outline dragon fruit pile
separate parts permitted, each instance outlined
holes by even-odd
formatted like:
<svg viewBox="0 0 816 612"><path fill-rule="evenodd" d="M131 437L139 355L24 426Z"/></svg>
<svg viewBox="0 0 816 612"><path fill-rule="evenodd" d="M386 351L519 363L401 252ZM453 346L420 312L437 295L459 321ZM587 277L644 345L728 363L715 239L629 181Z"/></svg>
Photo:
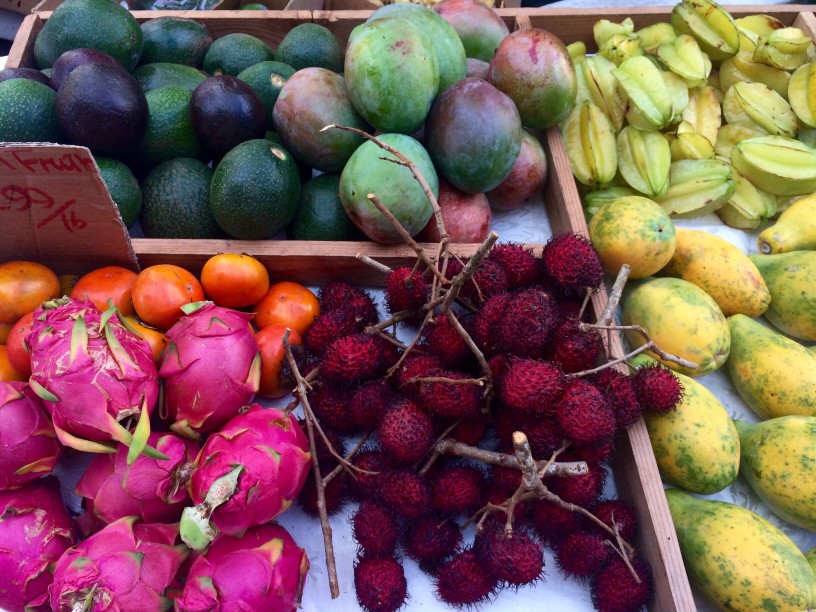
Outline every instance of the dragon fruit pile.
<svg viewBox="0 0 816 612"><path fill-rule="evenodd" d="M169 344L157 369L148 343L132 332L114 308L101 312L90 302L65 298L42 304L35 312L31 332L25 337L33 373L28 383L0 382L0 550L0 608L9 611L28 609L79 610L206 610L221 609L296 610L309 564L305 553L274 519L296 500L312 462L306 437L292 414L251 404L259 385L260 357L247 314L206 303L192 305L167 334ZM95 453L75 487L85 511L75 520L65 509L58 480L50 475L62 457L78 453Z"/></svg>

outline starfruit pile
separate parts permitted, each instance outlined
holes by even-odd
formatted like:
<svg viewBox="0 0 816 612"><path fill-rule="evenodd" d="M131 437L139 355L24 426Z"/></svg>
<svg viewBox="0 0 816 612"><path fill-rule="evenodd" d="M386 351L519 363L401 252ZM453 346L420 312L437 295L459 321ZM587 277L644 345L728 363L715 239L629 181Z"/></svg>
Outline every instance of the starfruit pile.
<svg viewBox="0 0 816 612"><path fill-rule="evenodd" d="M683 0L673 8L670 23L657 23L637 30L631 18L615 23L602 18L592 28L598 53L588 55L584 42L568 45L579 78L575 109L561 127L574 176L583 186L585 212L589 218L604 202L626 195L641 195L652 199L673 217L686 218L716 212L728 226L752 230L790 204L793 198L816 191L816 49L809 35L768 15L753 15L737 19L713 0Z"/></svg>

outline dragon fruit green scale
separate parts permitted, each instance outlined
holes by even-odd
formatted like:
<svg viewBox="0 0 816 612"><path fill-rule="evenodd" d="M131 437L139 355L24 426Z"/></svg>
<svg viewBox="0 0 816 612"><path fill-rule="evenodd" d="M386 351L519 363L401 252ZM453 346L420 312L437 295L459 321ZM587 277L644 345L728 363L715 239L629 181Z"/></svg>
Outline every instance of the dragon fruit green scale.
<svg viewBox="0 0 816 612"><path fill-rule="evenodd" d="M168 344L158 373L162 381L164 402L161 415L172 423L171 429L187 437L198 439L200 433L217 431L244 406L251 402L259 388L261 368L260 352L249 322L253 315L218 306L211 302L200 302L183 307L185 314L166 333Z"/></svg>
<svg viewBox="0 0 816 612"><path fill-rule="evenodd" d="M49 589L52 610L59 612L73 612L78 610L99 611L123 611L157 612L169 609L172 605L164 595L190 551L182 545L174 545L178 535L178 524L134 524L137 517L127 517L112 523L86 540L66 551L57 562L54 571L54 580Z"/></svg>
<svg viewBox="0 0 816 612"><path fill-rule="evenodd" d="M158 378L151 349L147 341L129 331L120 321L114 308L104 312L97 310L91 302L64 298L42 304L35 312L31 330L25 339L31 357L32 373L29 383L50 413L58 439L63 445L87 452L115 452L111 440L130 446L136 457L141 451L164 457L146 446L149 429L149 416L158 399ZM137 421L135 436L122 424Z"/></svg>
<svg viewBox="0 0 816 612"><path fill-rule="evenodd" d="M199 454L189 485L190 494L196 506L185 509L180 526L182 539L193 548L204 548L219 532L238 537L249 528L269 522L288 508L297 497L307 477L311 464L311 458L306 437L296 420L291 414L254 404L244 412L231 419L221 431L209 437Z"/></svg>

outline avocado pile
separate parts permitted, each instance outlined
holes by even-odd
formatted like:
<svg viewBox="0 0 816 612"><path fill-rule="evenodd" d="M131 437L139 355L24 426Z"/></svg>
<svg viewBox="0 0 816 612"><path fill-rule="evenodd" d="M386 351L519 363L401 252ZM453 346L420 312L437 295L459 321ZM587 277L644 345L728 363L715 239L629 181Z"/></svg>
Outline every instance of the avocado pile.
<svg viewBox="0 0 816 612"><path fill-rule="evenodd" d="M438 196L441 178L466 193L486 193L508 177L521 149L523 131L519 114L510 98L482 79L468 78L465 49L455 29L435 12L420 5L406 4L386 6L352 32L344 54L333 34L323 26L306 22L290 30L275 50L253 34L233 33L214 39L203 24L182 17L158 17L139 24L127 10L111 0L67 0L55 10L38 35L33 49L37 70L26 68L0 70L0 142L54 142L86 146L91 150L127 228L139 223L144 236L159 238L202 238L269 239L284 231L290 239L402 241L368 197L373 192L410 233L417 235L432 217L430 202L407 168L382 159L391 156L356 132L323 128L332 124L372 133L379 130L385 140L421 168L430 189ZM435 126L423 144L410 135L424 127Z"/></svg>

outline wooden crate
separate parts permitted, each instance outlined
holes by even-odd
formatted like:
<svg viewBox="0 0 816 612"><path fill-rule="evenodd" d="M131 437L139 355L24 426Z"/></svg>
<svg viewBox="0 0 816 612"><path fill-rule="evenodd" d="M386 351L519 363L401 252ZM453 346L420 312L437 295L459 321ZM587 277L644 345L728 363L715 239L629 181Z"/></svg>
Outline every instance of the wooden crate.
<svg viewBox="0 0 816 612"><path fill-rule="evenodd" d="M177 263L197 273L208 257L217 252L248 252L260 259L273 275L311 284L320 284L332 277L345 276L362 285L381 286L384 277L356 259L358 253L366 254L392 267L413 263L413 251L403 246L385 247L369 242L339 242L133 239L133 248L142 267L158 263ZM645 426L641 419L618 443L612 464L619 495L637 507L640 518L639 535L635 545L652 566L656 590L652 609L664 611L696 609L681 557L659 474ZM214 37L240 31L258 36L274 48L291 28L300 23L312 21L328 27L344 46L351 31L372 13L364 10L317 10L326 7L360 6L363 0L311 0L293 0L288 6L301 5L306 9L269 12L239 11L133 12L139 22L164 15L174 15L195 19L208 27ZM668 19L672 7L613 7L602 9L544 9L500 9L499 13L511 31L527 20L535 27L546 29L568 42L583 40L591 52L593 44L592 26L599 17L617 21L632 16L637 28ZM553 232L572 231L588 235L579 195L559 132L555 128L545 131L542 141L550 162L550 178L545 188L544 200ZM25 19L9 55L7 67L34 66L33 49L34 40L51 13L32 14ZM796 25L810 32L816 31L816 22L806 6L789 5L729 6L735 16L762 13L773 15L787 25ZM593 297L593 309L598 316L606 302L606 293L601 291ZM613 335L611 349L613 355L623 355L623 349L619 337ZM453 251L466 255L474 251L477 245L456 245ZM541 244L532 246L540 252Z"/></svg>

